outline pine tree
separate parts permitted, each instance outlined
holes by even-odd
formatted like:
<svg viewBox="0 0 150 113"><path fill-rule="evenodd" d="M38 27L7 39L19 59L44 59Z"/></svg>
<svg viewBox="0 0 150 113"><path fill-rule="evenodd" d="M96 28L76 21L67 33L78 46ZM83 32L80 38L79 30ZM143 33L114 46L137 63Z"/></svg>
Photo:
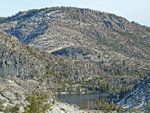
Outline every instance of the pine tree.
<svg viewBox="0 0 150 113"><path fill-rule="evenodd" d="M45 113L49 108L50 110L51 105L48 103L48 99L49 99L47 94L42 91L41 91L38 93L34 91L33 91L31 96L28 96L27 99L29 103L29 105L28 105L23 109L25 110L24 113Z"/></svg>

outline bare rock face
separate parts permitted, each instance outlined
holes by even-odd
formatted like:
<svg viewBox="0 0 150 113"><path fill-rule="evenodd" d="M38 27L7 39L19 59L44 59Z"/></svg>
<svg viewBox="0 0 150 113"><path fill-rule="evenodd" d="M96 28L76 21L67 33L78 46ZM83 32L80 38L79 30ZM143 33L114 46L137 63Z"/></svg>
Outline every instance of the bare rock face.
<svg viewBox="0 0 150 113"><path fill-rule="evenodd" d="M52 97L51 95L53 95L51 91L49 90L47 90L46 86L43 85L41 88L40 84L41 83L35 80L20 79L15 77L8 77L4 78L0 77L0 101L4 106L5 107L18 105L18 106L20 110L20 112L23 112L24 111L24 107L28 104L28 101L26 99L27 95L30 95L33 91L37 91L42 90L47 92L51 92L51 93L50 97ZM55 99L54 98L50 98L50 101L51 100Z"/></svg>
<svg viewBox="0 0 150 113"><path fill-rule="evenodd" d="M2 76L6 76L10 75L24 77L29 75L33 75L33 73L41 75L45 73L45 68L44 66L39 59L35 58L34 56L30 54L30 50L28 50L28 47L22 44L20 44L16 37L14 37L3 32L0 32L0 75Z"/></svg>

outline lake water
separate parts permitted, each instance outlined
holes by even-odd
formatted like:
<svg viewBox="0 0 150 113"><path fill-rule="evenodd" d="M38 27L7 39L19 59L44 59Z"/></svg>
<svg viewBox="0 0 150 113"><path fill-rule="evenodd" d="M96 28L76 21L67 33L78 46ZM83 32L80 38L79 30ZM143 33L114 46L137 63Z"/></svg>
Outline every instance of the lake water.
<svg viewBox="0 0 150 113"><path fill-rule="evenodd" d="M102 93L104 94L95 93L93 94L72 94L62 95L58 95L58 99L67 103L74 104L82 108L86 108L90 106L90 109L94 109L94 105L97 104L97 101L103 99L101 98L106 98L106 97L110 95L108 94L106 94Z"/></svg>

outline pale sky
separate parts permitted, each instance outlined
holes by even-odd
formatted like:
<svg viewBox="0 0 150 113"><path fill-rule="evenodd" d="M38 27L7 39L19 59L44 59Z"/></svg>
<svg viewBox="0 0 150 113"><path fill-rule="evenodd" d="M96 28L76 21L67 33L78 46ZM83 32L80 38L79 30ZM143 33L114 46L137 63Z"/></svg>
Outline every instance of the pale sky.
<svg viewBox="0 0 150 113"><path fill-rule="evenodd" d="M100 11L111 13L124 17L130 21L134 21L139 23L140 24L145 25L150 27L150 0L0 0L0 16L4 17L13 15L20 11L26 11L30 9L36 9L48 7L61 6L70 6L84 8L88 8Z"/></svg>

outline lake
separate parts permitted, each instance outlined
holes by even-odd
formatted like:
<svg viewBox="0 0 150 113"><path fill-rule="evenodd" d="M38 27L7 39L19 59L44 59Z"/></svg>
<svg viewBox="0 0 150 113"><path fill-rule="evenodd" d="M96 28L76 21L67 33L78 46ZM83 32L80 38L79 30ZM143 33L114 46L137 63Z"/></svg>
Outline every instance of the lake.
<svg viewBox="0 0 150 113"><path fill-rule="evenodd" d="M101 94L99 93L95 93L93 94L68 94L64 95L66 94L60 95L58 95L58 99L67 103L74 104L82 108L86 108L90 106L90 109L94 109L94 105L97 104L97 101L107 97L110 95L105 93Z"/></svg>

